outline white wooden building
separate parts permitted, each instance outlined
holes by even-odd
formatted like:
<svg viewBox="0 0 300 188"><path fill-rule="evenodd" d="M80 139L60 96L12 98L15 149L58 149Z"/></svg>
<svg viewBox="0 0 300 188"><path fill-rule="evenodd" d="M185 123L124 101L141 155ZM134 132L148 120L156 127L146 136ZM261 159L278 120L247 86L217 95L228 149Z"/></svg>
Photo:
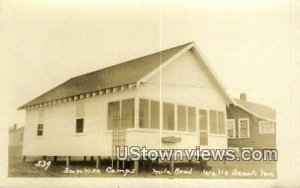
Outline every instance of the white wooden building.
<svg viewBox="0 0 300 188"><path fill-rule="evenodd" d="M172 48L93 72L72 78L20 107L26 111L26 117L23 152L23 156L112 156L113 143L113 134L116 122L121 121L121 125L127 127L121 136L122 144L128 146L145 146L150 149L167 148L193 149L197 146L204 148L227 148L226 121L226 105L232 102L219 80L201 54L195 43L193 42Z"/></svg>

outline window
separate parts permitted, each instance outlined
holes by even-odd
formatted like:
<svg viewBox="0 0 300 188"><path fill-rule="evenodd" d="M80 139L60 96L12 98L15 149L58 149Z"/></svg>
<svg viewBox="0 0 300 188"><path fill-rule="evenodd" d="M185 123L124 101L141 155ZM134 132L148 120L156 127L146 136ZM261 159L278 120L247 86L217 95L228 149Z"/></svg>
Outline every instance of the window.
<svg viewBox="0 0 300 188"><path fill-rule="evenodd" d="M208 126L207 111L205 110L201 110L200 108L199 112L199 116L200 132L200 145L208 145Z"/></svg>
<svg viewBox="0 0 300 188"><path fill-rule="evenodd" d="M151 101L150 104L150 127L154 129L159 129L160 127L160 111L159 106L160 106L158 101Z"/></svg>
<svg viewBox="0 0 300 188"><path fill-rule="evenodd" d="M42 136L43 135L43 131L44 127L43 124L38 124L37 129L37 136Z"/></svg>
<svg viewBox="0 0 300 188"><path fill-rule="evenodd" d="M118 121L120 121L120 102L118 101L116 102L110 102L108 105L108 129L111 129L117 125Z"/></svg>
<svg viewBox="0 0 300 188"><path fill-rule="evenodd" d="M275 133L275 124L274 122L266 121L259 121L259 133L262 134L271 134Z"/></svg>
<svg viewBox="0 0 300 188"><path fill-rule="evenodd" d="M76 119L76 133L83 133L83 128L84 120L82 119Z"/></svg>
<svg viewBox="0 0 300 188"><path fill-rule="evenodd" d="M149 125L149 101L144 99L140 99L139 104L139 127L142 128L147 128L149 127L148 123Z"/></svg>
<svg viewBox="0 0 300 188"><path fill-rule="evenodd" d="M210 128L210 132L211 134L215 134L224 135L225 133L225 116L224 112L219 112L212 110L209 111Z"/></svg>
<svg viewBox="0 0 300 188"><path fill-rule="evenodd" d="M121 111L122 115L121 115L122 117L121 122L124 127L129 128L133 128L134 126L134 99L126 99L128 100L123 100L122 103L122 109Z"/></svg>
<svg viewBox="0 0 300 188"><path fill-rule="evenodd" d="M187 122L186 114L187 116L186 106L178 105L177 108L177 117L178 115L177 119L178 129L180 131L186 131L186 120Z"/></svg>
<svg viewBox="0 0 300 188"><path fill-rule="evenodd" d="M226 132L225 127L225 117L224 112L218 112L218 134L225 134L225 130Z"/></svg>
<svg viewBox="0 0 300 188"><path fill-rule="evenodd" d="M227 122L227 134L228 138L236 138L235 122L235 119L228 119Z"/></svg>
<svg viewBox="0 0 300 188"><path fill-rule="evenodd" d="M239 124L239 137L242 138L249 138L250 136L249 121L249 119L240 119L238 120Z"/></svg>
<svg viewBox="0 0 300 188"><path fill-rule="evenodd" d="M215 111L210 110L209 112L210 126L210 133L213 134L217 134L217 112Z"/></svg>
<svg viewBox="0 0 300 188"><path fill-rule="evenodd" d="M84 119L76 119L76 133L83 133L84 125Z"/></svg>
<svg viewBox="0 0 300 188"><path fill-rule="evenodd" d="M117 126L123 126L126 128L130 128L134 127L134 99L127 99L127 100L112 102L111 101L108 105L108 129L111 129L116 127ZM120 118L120 114L121 116L123 118Z"/></svg>
<svg viewBox="0 0 300 188"><path fill-rule="evenodd" d="M163 103L163 129L168 130L174 130L174 104L168 103Z"/></svg>
<svg viewBox="0 0 300 188"><path fill-rule="evenodd" d="M195 132L196 130L196 119L195 108L193 107L188 107L188 131L191 132Z"/></svg>

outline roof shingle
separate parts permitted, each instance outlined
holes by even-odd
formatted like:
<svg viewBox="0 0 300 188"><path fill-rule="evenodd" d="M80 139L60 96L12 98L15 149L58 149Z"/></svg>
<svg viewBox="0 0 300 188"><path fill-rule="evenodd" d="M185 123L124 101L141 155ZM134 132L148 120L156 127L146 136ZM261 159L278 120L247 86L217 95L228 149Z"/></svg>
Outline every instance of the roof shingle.
<svg viewBox="0 0 300 188"><path fill-rule="evenodd" d="M39 96L27 103L20 107L20 108L52 101L59 99L91 92L123 85L135 83L145 76L160 65L165 62L181 50L191 43L187 43L179 46L162 51L122 63L102 69L82 75L75 77L70 79L58 86Z"/></svg>
<svg viewBox="0 0 300 188"><path fill-rule="evenodd" d="M265 105L260 104L243 100L238 99L234 99L234 100L238 106L252 114L260 118L271 121L276 121L276 111L273 109Z"/></svg>

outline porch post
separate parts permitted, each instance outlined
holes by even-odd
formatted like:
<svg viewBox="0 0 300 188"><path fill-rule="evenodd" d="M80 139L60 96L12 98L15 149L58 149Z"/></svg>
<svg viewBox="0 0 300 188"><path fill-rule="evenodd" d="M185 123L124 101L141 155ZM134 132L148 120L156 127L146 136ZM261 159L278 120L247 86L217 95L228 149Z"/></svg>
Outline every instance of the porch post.
<svg viewBox="0 0 300 188"><path fill-rule="evenodd" d="M170 163L171 171L172 175L174 172L174 157L172 155Z"/></svg>
<svg viewBox="0 0 300 188"><path fill-rule="evenodd" d="M139 160L135 160L134 163L134 169L136 170L136 174L140 173L139 172Z"/></svg>
<svg viewBox="0 0 300 188"><path fill-rule="evenodd" d="M69 167L70 165L70 156L66 156L66 167Z"/></svg>
<svg viewBox="0 0 300 188"><path fill-rule="evenodd" d="M116 168L119 169L119 160L117 159L116 158L117 166Z"/></svg>
<svg viewBox="0 0 300 188"><path fill-rule="evenodd" d="M96 159L96 169L99 169L100 168L100 164L101 158L99 155Z"/></svg>

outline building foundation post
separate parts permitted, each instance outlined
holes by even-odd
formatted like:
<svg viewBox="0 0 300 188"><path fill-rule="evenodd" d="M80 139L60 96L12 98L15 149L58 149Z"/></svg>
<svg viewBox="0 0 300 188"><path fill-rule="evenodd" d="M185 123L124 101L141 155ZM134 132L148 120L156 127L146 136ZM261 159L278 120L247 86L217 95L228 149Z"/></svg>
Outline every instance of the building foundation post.
<svg viewBox="0 0 300 188"><path fill-rule="evenodd" d="M96 159L96 169L99 169L100 167L101 157L99 155Z"/></svg>
<svg viewBox="0 0 300 188"><path fill-rule="evenodd" d="M135 160L134 163L134 168L136 172L136 176L139 172L139 160Z"/></svg>
<svg viewBox="0 0 300 188"><path fill-rule="evenodd" d="M173 175L174 171L174 157L172 156L170 162L171 172Z"/></svg>
<svg viewBox="0 0 300 188"><path fill-rule="evenodd" d="M69 167L70 165L70 158L72 157L68 156L66 158L66 167Z"/></svg>

